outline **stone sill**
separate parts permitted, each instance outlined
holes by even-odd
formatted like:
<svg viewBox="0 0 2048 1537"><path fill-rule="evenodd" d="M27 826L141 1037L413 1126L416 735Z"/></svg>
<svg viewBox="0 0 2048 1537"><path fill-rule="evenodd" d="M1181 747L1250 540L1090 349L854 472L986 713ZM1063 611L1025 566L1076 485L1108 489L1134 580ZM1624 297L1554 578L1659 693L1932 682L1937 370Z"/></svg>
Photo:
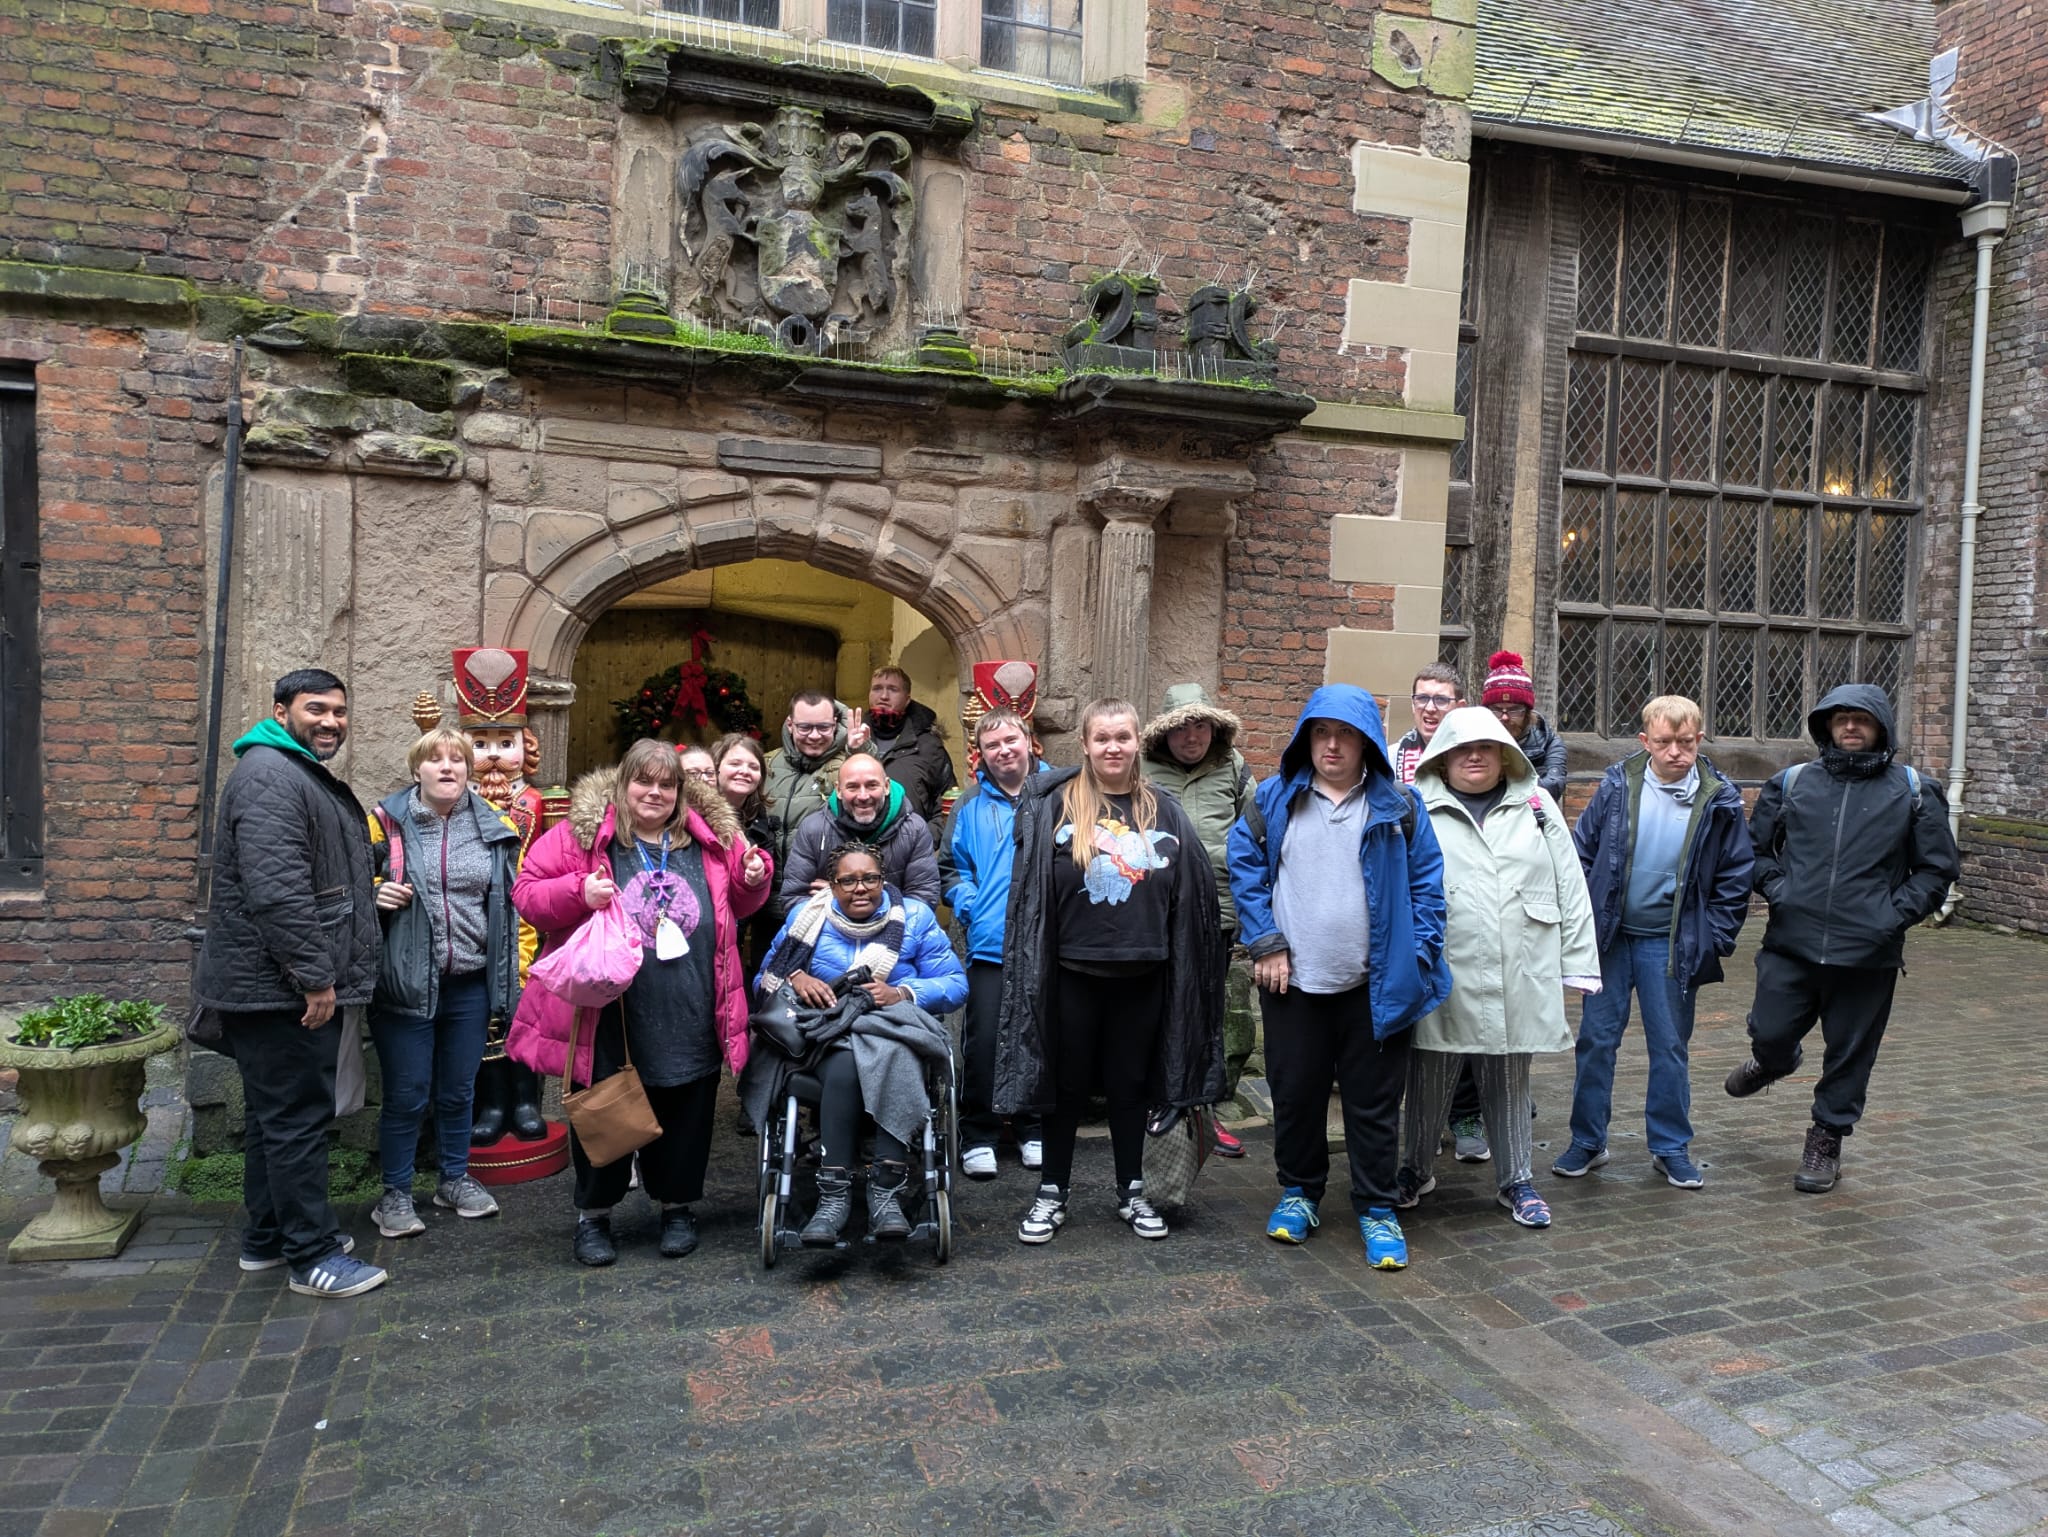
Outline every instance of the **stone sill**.
<svg viewBox="0 0 2048 1537"><path fill-rule="evenodd" d="M1303 431L1317 434L1411 441L1450 446L1463 440L1466 428L1465 418L1455 413L1418 410L1406 407L1338 402L1319 402L1315 411L1300 423Z"/></svg>
<svg viewBox="0 0 2048 1537"><path fill-rule="evenodd" d="M1060 85L994 71L834 42L829 47L833 56L896 85L909 85L942 97L957 96L988 104L1043 113L1069 113L1114 122L1134 121L1138 116L1135 81L1112 81L1098 88ZM639 15L628 5L589 3L585 0L463 0L443 8L465 15L487 15L514 21L544 21L604 38L674 42L695 49L755 61L800 63L805 51L804 41L791 33L720 23L715 34L701 23L688 29L680 16L672 27ZM741 46L719 46L728 40Z"/></svg>

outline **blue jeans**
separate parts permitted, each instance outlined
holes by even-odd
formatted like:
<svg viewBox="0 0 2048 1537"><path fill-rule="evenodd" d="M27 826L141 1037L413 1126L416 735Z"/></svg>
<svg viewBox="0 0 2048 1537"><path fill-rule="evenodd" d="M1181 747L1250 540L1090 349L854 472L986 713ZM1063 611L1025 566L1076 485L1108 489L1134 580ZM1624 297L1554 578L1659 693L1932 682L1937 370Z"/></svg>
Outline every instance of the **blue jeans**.
<svg viewBox="0 0 2048 1537"><path fill-rule="evenodd" d="M368 1026L379 1057L383 1092L379 1129L379 1149L385 1188L411 1189L420 1126L431 1094L441 1179L454 1180L467 1174L476 1074L485 1049L489 1007L485 972L442 977L437 1012L431 1017L392 1016L372 1010Z"/></svg>
<svg viewBox="0 0 2048 1537"><path fill-rule="evenodd" d="M1606 1148L1616 1054L1629 1020L1631 991L1640 1001L1643 1033L1648 1053L1648 1081L1645 1122L1649 1151L1658 1156L1686 1152L1693 1133L1690 1122L1689 1043L1693 1029L1696 994L1665 973L1670 959L1667 937L1621 935L1600 955L1603 991L1584 998L1576 1054L1576 1078L1570 1126L1573 1144L1591 1150Z"/></svg>

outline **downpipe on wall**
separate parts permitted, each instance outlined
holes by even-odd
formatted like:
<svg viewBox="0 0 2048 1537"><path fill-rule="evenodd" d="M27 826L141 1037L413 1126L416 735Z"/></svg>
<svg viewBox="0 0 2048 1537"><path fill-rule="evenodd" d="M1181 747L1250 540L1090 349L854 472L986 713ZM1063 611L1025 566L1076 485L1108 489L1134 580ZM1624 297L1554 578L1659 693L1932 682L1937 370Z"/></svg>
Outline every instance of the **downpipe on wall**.
<svg viewBox="0 0 2048 1537"><path fill-rule="evenodd" d="M1993 252L2007 230L2011 205L2006 202L1984 202L1965 210L1961 217L1964 236L1977 242L1964 469L1958 553L1957 631L1951 719L1951 745L1947 787L1951 834L1960 845L1966 783L1970 660L1972 647L1975 559L1977 540L1984 386ZM1952 884L1936 921L1948 922L1960 902L1960 885Z"/></svg>

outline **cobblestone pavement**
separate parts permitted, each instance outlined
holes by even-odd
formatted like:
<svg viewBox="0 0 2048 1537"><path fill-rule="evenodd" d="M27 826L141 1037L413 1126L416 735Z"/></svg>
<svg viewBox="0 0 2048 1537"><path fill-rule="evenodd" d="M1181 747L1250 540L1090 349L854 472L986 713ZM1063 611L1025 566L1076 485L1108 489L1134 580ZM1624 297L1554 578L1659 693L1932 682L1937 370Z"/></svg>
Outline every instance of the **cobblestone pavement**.
<svg viewBox="0 0 2048 1537"><path fill-rule="evenodd" d="M1918 935L1871 1102L1837 1193L1815 1199L1789 1188L1807 1118L1802 1078L1738 1105L1717 1086L1742 1049L1747 958L1706 998L1694 1051L1703 1192L1677 1192L1651 1176L1636 1115L1618 1114L1612 1165L1577 1183L1537 1176L1558 1220L1548 1233L1516 1229L1493 1202L1489 1168L1444 1164L1441 1187L1407 1223L1415 1264L1401 1275L1368 1272L1340 1188L1311 1244L1290 1250L1257 1236L1273 1192L1268 1135L1253 1131L1245 1163L1210 1165L1193 1210L1166 1243L1140 1244L1110 1212L1106 1144L1085 1142L1073 1219L1053 1246L1027 1251L1011 1235L1030 1185L1011 1162L995 1185L962 1184L959 1254L942 1270L923 1251L791 1257L766 1274L754 1256L751 1145L721 1131L697 1255L660 1261L647 1206L621 1208L621 1263L594 1273L571 1264L565 1180L513 1190L495 1222L432 1217L425 1238L388 1244L355 1212L358 1241L393 1270L393 1285L352 1303L317 1303L237 1269L232 1214L159 1197L137 1242L119 1262L0 1270L0 1532L59 1534L853 1533L1434 1534L1440 1537L1682 1537L1711 1533L1998 1535L2048 1532L2048 1233L2035 1175L2048 1156L2037 1000L2048 992L2048 947L1979 933ZM1540 1168L1561 1147L1570 1068L1558 1057L1538 1069ZM1642 1057L1631 1038L1616 1103L1640 1106Z"/></svg>

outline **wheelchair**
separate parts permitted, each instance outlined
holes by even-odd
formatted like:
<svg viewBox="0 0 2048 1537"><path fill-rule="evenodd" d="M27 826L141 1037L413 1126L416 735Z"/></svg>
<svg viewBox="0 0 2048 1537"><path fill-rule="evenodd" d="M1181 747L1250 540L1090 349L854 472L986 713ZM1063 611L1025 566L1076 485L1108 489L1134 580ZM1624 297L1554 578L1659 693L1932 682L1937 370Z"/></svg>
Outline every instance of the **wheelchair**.
<svg viewBox="0 0 2048 1537"><path fill-rule="evenodd" d="M952 1183L958 1157L957 1044L943 1062L925 1063L925 1086L932 1108L920 1133L909 1144L914 1158L921 1155L923 1210L914 1216L906 1244L930 1242L935 1263L945 1265L953 1248ZM773 1269L783 1250L801 1248L799 1224L793 1210L792 1196L801 1148L799 1108L817 1109L822 1089L816 1074L804 1070L793 1075L779 1113L759 1128L759 1256L764 1269ZM905 1192L907 1209L919 1187L915 1179ZM834 1248L847 1249L844 1238ZM872 1234L861 1241L874 1245Z"/></svg>

